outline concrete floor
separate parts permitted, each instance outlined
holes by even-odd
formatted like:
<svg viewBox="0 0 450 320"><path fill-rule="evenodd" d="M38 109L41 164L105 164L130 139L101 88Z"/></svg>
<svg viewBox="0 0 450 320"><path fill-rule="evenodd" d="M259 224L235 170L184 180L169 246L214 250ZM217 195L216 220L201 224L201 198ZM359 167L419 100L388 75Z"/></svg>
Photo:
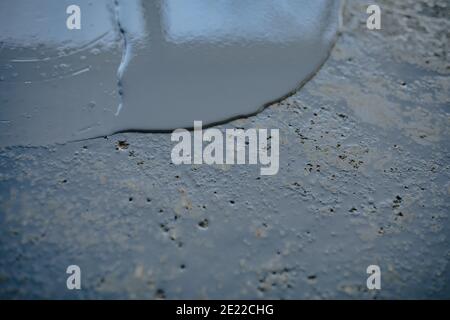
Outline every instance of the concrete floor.
<svg viewBox="0 0 450 320"><path fill-rule="evenodd" d="M75 299L98 298L352 298L450 298L450 142L450 61L448 55L450 20L449 2L445 0L379 0L383 18L381 31L369 31L365 27L367 0L348 0L344 16L344 30L330 58L320 72L296 94L253 117L234 121L218 128L280 128L280 170L277 176L260 176L257 166L174 166L169 156L173 145L168 134L123 133L104 138L44 147L9 147L0 149L0 298L54 298ZM382 290L369 291L366 287L366 267L372 264L380 265L382 274ZM66 290L66 267L72 264L80 265L82 272L82 290Z"/></svg>

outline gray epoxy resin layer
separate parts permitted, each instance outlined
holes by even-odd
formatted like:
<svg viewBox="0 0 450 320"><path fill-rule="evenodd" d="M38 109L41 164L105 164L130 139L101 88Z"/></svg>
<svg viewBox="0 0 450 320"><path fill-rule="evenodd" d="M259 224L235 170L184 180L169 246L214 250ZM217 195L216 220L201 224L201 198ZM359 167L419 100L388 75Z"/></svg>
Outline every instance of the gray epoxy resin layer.
<svg viewBox="0 0 450 320"><path fill-rule="evenodd" d="M6 0L0 2L0 146L17 145L36 145L90 138L128 130L170 130L183 127L192 127L194 120L201 120L206 125L256 113L266 105L291 93L315 73L328 56L338 32L341 6L338 0L190 0L155 0L151 1L129 0L77 0L81 10L81 30L69 30L66 26L66 9L73 1L53 1Z"/></svg>

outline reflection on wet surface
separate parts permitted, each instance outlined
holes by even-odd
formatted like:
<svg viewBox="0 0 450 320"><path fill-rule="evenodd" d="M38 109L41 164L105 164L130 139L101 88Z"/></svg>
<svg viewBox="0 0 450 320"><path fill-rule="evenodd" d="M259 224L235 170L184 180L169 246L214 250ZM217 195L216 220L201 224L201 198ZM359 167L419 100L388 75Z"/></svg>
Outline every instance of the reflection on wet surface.
<svg viewBox="0 0 450 320"><path fill-rule="evenodd" d="M31 144L36 145L90 138L125 130L169 130L180 127L191 127L194 120L202 120L204 125L255 113L265 105L288 94L297 88L316 71L327 57L336 35L339 15L339 1L329 0L237 1L233 0L212 2L204 0L189 1L171 0L152 1L124 0L77 1L81 9L82 30L68 30L66 25L68 1L45 1L38 3L25 0L14 1L3 1L0 5L1 46L0 57L0 127L1 145Z"/></svg>

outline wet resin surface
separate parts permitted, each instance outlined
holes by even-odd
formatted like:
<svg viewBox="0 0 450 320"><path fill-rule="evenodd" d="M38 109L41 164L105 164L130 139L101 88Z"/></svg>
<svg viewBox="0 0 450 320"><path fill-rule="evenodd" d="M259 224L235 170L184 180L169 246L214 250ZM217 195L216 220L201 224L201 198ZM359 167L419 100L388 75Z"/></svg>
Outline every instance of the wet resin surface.
<svg viewBox="0 0 450 320"><path fill-rule="evenodd" d="M0 5L1 48L0 55L0 145L39 145L85 139L130 130L170 130L182 127L192 127L194 120L201 120L206 125L256 113L265 106L293 92L313 75L327 58L336 38L341 2L332 0L237 1L233 0L209 2L205 0L185 1L177 0L145 1L102 0L98 1L78 0L81 14L81 30L69 30L66 25L68 1L43 1L39 3L25 0L3 1Z"/></svg>

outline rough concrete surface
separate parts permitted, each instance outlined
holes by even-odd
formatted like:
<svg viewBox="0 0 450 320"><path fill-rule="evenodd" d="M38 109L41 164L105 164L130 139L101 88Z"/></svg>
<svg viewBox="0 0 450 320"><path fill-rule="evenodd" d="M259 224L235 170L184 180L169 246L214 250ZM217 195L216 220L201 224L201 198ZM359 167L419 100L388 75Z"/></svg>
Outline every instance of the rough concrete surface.
<svg viewBox="0 0 450 320"><path fill-rule="evenodd" d="M374 299L401 298L450 298L450 200L450 145L449 141L450 99L450 61L448 55L450 20L450 5L448 0L376 0L382 9L382 31L370 31L365 27L367 0L348 0L345 10L343 31L328 61L315 77L293 96L267 108L256 116L237 120L218 128L280 128L280 172L274 176L260 176L257 166L172 165L170 157L171 147L170 134L124 133L102 138L45 147L9 147L0 149L0 298L168 298L352 298ZM82 290L69 291L66 287L66 267L72 264L80 265L82 272ZM369 291L366 287L366 267L372 264L380 265L382 275L382 290Z"/></svg>

